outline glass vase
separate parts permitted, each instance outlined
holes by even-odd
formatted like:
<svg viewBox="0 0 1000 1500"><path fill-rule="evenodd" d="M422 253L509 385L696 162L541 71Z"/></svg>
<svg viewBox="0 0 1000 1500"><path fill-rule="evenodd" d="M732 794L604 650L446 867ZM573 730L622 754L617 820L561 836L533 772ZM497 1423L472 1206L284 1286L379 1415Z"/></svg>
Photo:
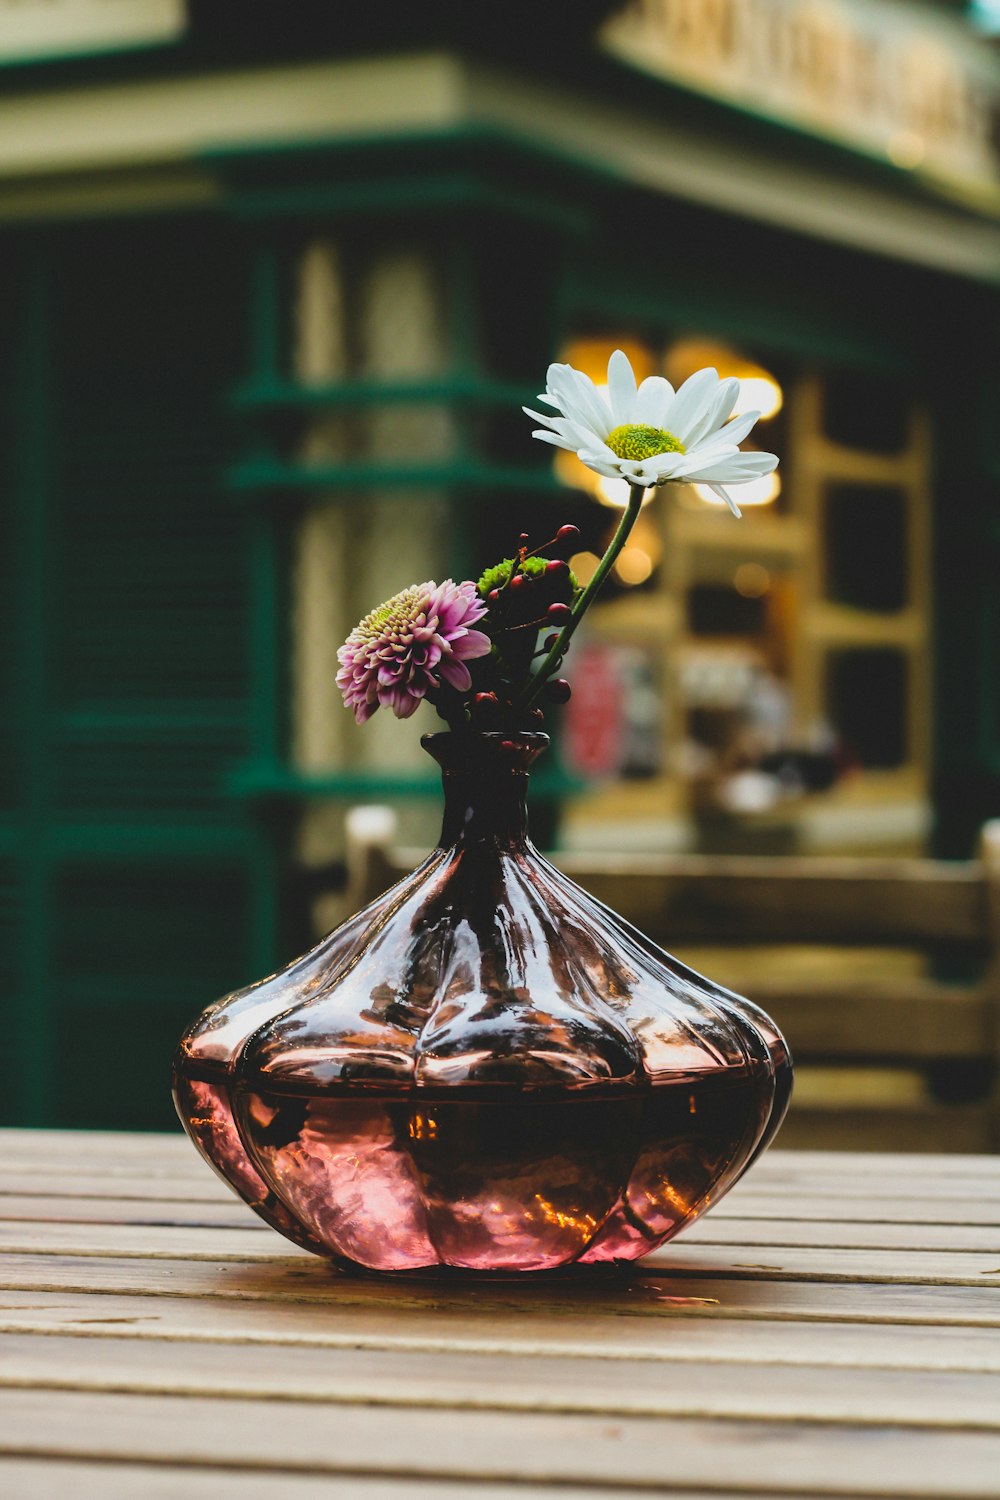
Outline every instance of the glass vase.
<svg viewBox="0 0 1000 1500"><path fill-rule="evenodd" d="M394 1273L447 1267L469 1273L530 1272L637 1259L672 1238L720 1198L775 1134L791 1090L791 1055L777 1028L760 1010L667 955L545 860L528 839L525 798L530 766L548 742L543 734L426 735L422 743L442 767L445 804L441 842L417 869L285 969L210 1006L182 1038L174 1064L175 1106L194 1143L237 1193L279 1232L342 1265Z"/></svg>

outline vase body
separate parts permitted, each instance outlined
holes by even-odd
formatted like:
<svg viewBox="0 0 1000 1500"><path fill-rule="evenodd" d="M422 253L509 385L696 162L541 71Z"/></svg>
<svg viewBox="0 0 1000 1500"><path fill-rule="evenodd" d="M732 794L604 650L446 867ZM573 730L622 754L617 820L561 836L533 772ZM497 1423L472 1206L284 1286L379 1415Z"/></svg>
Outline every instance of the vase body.
<svg viewBox="0 0 1000 1500"><path fill-rule="evenodd" d="M634 1260L673 1237L731 1186L780 1125L791 1089L791 1056L777 1028L761 1011L670 958L543 859L526 838L525 794L528 772L546 737L441 734L423 741L442 766L446 810L440 846L414 872L284 970L211 1006L183 1037L174 1062L174 1094L181 1121L205 1157L262 1217L297 1243L342 1263L395 1273L441 1267L481 1273L544 1271L575 1264Z"/></svg>

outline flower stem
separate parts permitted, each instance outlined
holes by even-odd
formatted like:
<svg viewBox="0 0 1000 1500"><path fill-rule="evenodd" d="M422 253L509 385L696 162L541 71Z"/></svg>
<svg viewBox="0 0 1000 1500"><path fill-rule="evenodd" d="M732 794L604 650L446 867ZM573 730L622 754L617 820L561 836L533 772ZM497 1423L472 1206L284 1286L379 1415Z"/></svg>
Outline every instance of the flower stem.
<svg viewBox="0 0 1000 1500"><path fill-rule="evenodd" d="M630 484L629 500L613 538L592 577L572 607L570 619L566 623L537 671L528 682L521 705L526 709L534 702L548 678L559 664L581 619L600 590L632 531L641 509L646 486Z"/></svg>

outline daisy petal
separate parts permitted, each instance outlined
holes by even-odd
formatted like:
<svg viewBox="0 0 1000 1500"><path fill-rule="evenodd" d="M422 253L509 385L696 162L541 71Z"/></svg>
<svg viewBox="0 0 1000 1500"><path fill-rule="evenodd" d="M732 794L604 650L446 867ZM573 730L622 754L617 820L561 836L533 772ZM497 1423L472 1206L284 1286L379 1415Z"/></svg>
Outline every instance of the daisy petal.
<svg viewBox="0 0 1000 1500"><path fill-rule="evenodd" d="M674 396L674 389L670 382L663 377L654 375L645 378L638 387L635 410L637 423L663 428L664 424L663 418L668 407Z"/></svg>
<svg viewBox="0 0 1000 1500"><path fill-rule="evenodd" d="M734 456L721 457L715 462L704 464L685 475L699 482L709 483L736 484L771 473L777 465L778 460L775 455L759 453L738 453Z"/></svg>
<svg viewBox="0 0 1000 1500"><path fill-rule="evenodd" d="M590 379L570 366L554 364L549 367L547 376L548 388L556 399L564 415L584 425L602 439L614 424L610 421L610 410Z"/></svg>
<svg viewBox="0 0 1000 1500"><path fill-rule="evenodd" d="M726 489L716 484L711 484L708 486L713 492L713 493L725 503L735 518L741 518L742 513L739 507L729 494Z"/></svg>
<svg viewBox="0 0 1000 1500"><path fill-rule="evenodd" d="M717 373L712 367L697 372L688 378L678 390L670 403L664 416L664 427L687 447L689 435L702 413L702 409L714 391L718 381Z"/></svg>
<svg viewBox="0 0 1000 1500"><path fill-rule="evenodd" d="M628 358L621 349L613 351L608 364L608 386L612 417L616 425L623 425L635 420L637 388L634 373Z"/></svg>
<svg viewBox="0 0 1000 1500"><path fill-rule="evenodd" d="M700 418L690 430L686 444L689 449L716 432L730 414L739 393L740 381L731 377L720 382L711 399L707 402Z"/></svg>
<svg viewBox="0 0 1000 1500"><path fill-rule="evenodd" d="M713 436L729 444L739 444L750 432L760 416L760 411L749 411L734 418L724 426L719 429Z"/></svg>
<svg viewBox="0 0 1000 1500"><path fill-rule="evenodd" d="M556 433L543 429L537 429L532 432L533 437L568 451L576 451L576 444L569 440L563 438Z"/></svg>

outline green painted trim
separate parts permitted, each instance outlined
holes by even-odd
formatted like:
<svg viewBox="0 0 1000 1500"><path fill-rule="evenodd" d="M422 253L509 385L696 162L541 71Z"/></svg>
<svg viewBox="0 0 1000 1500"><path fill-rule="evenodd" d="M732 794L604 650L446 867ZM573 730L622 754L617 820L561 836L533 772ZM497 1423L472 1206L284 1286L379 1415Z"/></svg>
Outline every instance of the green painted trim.
<svg viewBox="0 0 1000 1500"><path fill-rule="evenodd" d="M493 213L505 219L521 219L537 227L544 227L566 236L586 235L591 229L591 213L550 198L494 187L464 173L421 176L415 173L405 178L355 183L298 185L260 189L233 188L227 207L236 218L253 220L296 217L308 218L415 213L433 214L446 211Z"/></svg>
<svg viewBox="0 0 1000 1500"><path fill-rule="evenodd" d="M278 798L305 801L316 799L401 798L431 798L441 796L440 776L419 773L348 771L326 774L301 773L280 764L246 764L230 777L226 790L235 798L254 799ZM584 783L562 771L548 770L532 776L532 791L539 796L561 796L580 789Z"/></svg>
<svg viewBox="0 0 1000 1500"><path fill-rule="evenodd" d="M220 821L225 815L217 813L200 822L185 813L183 824L176 821L144 819L120 823L107 822L105 814L96 814L93 822L79 820L54 826L49 831L43 847L47 858L60 861L125 860L134 865L156 864L175 859L194 868L193 860L214 859L243 866L256 850L251 830L239 824Z"/></svg>
<svg viewBox="0 0 1000 1500"><path fill-rule="evenodd" d="M536 390L527 382L521 385L472 374L455 373L438 379L414 381L384 381L357 379L311 387L280 379L247 381L236 388L230 395L231 406L238 412L263 414L331 407L342 408L365 407L370 405L449 403L481 407L521 405L536 399Z"/></svg>
<svg viewBox="0 0 1000 1500"><path fill-rule="evenodd" d="M888 347L880 331L867 334L822 322L813 309L783 305L777 292L773 301L729 300L722 293L665 280L662 289L653 290L609 274L599 286L591 273L568 277L559 302L564 330L569 330L577 320L595 319L655 325L682 333L693 330L734 343L745 343L800 358L855 365L896 375L912 374L913 361L908 352Z"/></svg>
<svg viewBox="0 0 1000 1500"><path fill-rule="evenodd" d="M289 491L345 491L379 488L438 489L451 486L467 489L523 489L536 493L565 496L567 492L549 469L495 465L471 460L415 464L364 462L305 467L256 458L233 466L226 475L226 487L237 494Z"/></svg>

